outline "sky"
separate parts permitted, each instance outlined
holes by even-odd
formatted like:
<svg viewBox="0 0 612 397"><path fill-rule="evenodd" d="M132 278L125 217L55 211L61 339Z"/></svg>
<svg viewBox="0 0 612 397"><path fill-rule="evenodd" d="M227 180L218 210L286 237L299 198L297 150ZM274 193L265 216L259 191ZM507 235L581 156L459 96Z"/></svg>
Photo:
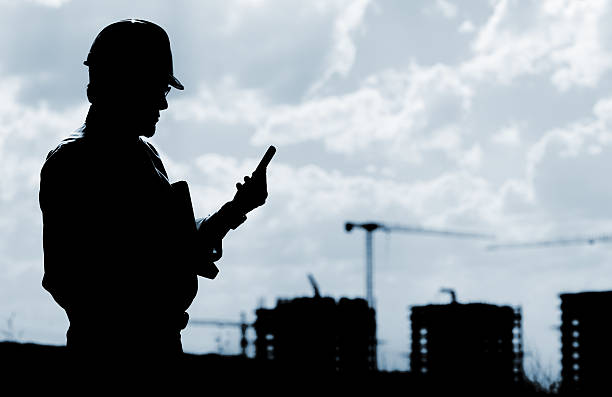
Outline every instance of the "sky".
<svg viewBox="0 0 612 397"><path fill-rule="evenodd" d="M0 325L4 338L63 345L68 324L65 314L42 287L42 219L37 199L40 169L49 150L83 123L87 110L87 69L82 63L96 34L106 25L124 18L146 19L161 25L171 37L175 74L186 89L170 93L152 142L160 152L171 179L189 181L197 217L209 215L233 197L235 183L251 172L269 144L279 149L268 170L269 201L226 238L217 280L200 279L200 290L189 311L190 317L237 321L242 311L253 322L256 307L273 307L278 299L313 295L306 275L313 274L325 296L358 298L365 295L365 239L363 231L344 232L344 221L368 221L495 234L498 241L524 241L605 234L612 232L612 188L608 180L612 167L612 48L611 3L599 0L483 1L318 0L134 1L38 0L22 1L0 0ZM374 279L381 369L407 370L410 339L408 315L411 306L450 301L440 288L455 288L459 302L484 302L522 307L526 368L554 380L560 369L560 293L612 289L611 245L602 244L522 250L485 250L486 242L397 233L374 233ZM190 327L183 331L184 349L189 352L239 352L238 329Z"/></svg>

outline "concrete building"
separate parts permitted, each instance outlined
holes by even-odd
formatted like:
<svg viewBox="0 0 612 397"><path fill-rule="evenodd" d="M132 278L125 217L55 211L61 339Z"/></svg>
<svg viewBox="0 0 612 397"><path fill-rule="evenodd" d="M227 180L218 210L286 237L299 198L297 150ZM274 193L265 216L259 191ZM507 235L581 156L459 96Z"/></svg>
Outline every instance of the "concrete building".
<svg viewBox="0 0 612 397"><path fill-rule="evenodd" d="M612 377L612 291L596 292L566 293L560 295L562 316L561 334L562 348L562 390L566 392L607 394L611 391Z"/></svg>
<svg viewBox="0 0 612 397"><path fill-rule="evenodd" d="M454 302L444 305L412 306L410 315L412 339L410 360L412 373L427 375L428 378L462 382L487 382L508 383L518 382L522 375L522 337L520 308L479 303L462 304Z"/></svg>
<svg viewBox="0 0 612 397"><path fill-rule="evenodd" d="M260 309L256 311L257 318L254 324L256 335L256 359L273 363L275 367L288 371L333 373L334 372L359 372L376 370L376 327L374 310L369 308L365 300L343 298L338 302L329 297L315 297L313 298L298 298L290 300L279 300L275 309Z"/></svg>

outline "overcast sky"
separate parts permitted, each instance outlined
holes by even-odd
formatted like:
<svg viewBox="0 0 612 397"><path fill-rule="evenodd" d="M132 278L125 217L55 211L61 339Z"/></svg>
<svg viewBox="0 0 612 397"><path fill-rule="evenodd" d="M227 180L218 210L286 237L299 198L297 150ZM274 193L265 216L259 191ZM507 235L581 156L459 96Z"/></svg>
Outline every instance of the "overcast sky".
<svg viewBox="0 0 612 397"><path fill-rule="evenodd" d="M148 19L164 27L171 38L175 74L186 87L184 92L172 91L152 141L160 151L172 180L189 180L198 217L212 213L233 196L234 184L251 171L270 143L279 149L269 169L269 201L226 239L217 280L200 280L200 291L189 312L192 318L238 319L242 310L252 322L257 306L274 307L277 298L312 295L306 274L313 273L325 296L364 296L364 232L344 233L344 221L371 221L494 233L501 240L532 240L612 233L612 188L608 180L612 170L612 32L610 3L596 0L503 1L299 0L152 1L0 0L0 329L6 330L12 312L15 333L23 341L65 344L66 316L41 286L42 270L41 216L37 201L39 173L47 152L83 122L88 106L86 98L87 70L82 63L96 34L106 25L124 18ZM409 306L449 301L439 288L454 287L461 302L486 302L523 307L526 366L537 364L557 377L560 356L559 293L612 288L611 245L602 245L522 250L486 251L484 242L403 234L375 234L375 293L377 302L381 368L408 369ZM185 351L193 352L238 352L238 330L187 328L183 333Z"/></svg>

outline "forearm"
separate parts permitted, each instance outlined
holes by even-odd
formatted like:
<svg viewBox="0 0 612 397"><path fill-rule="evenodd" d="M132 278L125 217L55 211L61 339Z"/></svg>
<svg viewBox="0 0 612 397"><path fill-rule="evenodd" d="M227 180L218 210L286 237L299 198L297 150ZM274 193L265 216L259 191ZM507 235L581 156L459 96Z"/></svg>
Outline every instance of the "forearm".
<svg viewBox="0 0 612 397"><path fill-rule="evenodd" d="M206 238L214 240L222 240L230 230L234 230L239 226L246 221L247 217L234 203L233 201L230 201L225 204L214 214L206 218L200 218L196 220L196 223L199 234L204 236Z"/></svg>
<svg viewBox="0 0 612 397"><path fill-rule="evenodd" d="M196 244L194 247L197 258L197 274L205 278L214 279L217 275L219 271L214 262L218 261L222 255L222 240L230 230L235 229L246 220L246 216L238 211L231 201L223 206L214 214L206 218L199 218L195 220L197 232L196 233Z"/></svg>
<svg viewBox="0 0 612 397"><path fill-rule="evenodd" d="M222 255L222 241L229 231L235 229L247 220L246 214L264 203L267 196L265 174L251 178L245 177L245 185L237 184L238 191L232 200L226 203L215 213L209 217L196 219L196 223L198 247L198 252L202 253L205 258L205 265L198 268L198 275L211 279L216 277L218 270L214 263L220 259Z"/></svg>

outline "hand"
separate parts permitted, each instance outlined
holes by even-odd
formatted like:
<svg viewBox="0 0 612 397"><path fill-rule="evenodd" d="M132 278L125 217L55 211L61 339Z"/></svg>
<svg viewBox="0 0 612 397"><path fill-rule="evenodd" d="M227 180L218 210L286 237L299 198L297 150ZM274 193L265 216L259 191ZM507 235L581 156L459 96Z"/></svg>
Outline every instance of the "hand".
<svg viewBox="0 0 612 397"><path fill-rule="evenodd" d="M244 183L237 183L236 185L237 191L234 197L233 202L242 213L245 214L264 204L268 195L267 188L266 173L265 172L254 172L251 177L247 176L244 177Z"/></svg>

